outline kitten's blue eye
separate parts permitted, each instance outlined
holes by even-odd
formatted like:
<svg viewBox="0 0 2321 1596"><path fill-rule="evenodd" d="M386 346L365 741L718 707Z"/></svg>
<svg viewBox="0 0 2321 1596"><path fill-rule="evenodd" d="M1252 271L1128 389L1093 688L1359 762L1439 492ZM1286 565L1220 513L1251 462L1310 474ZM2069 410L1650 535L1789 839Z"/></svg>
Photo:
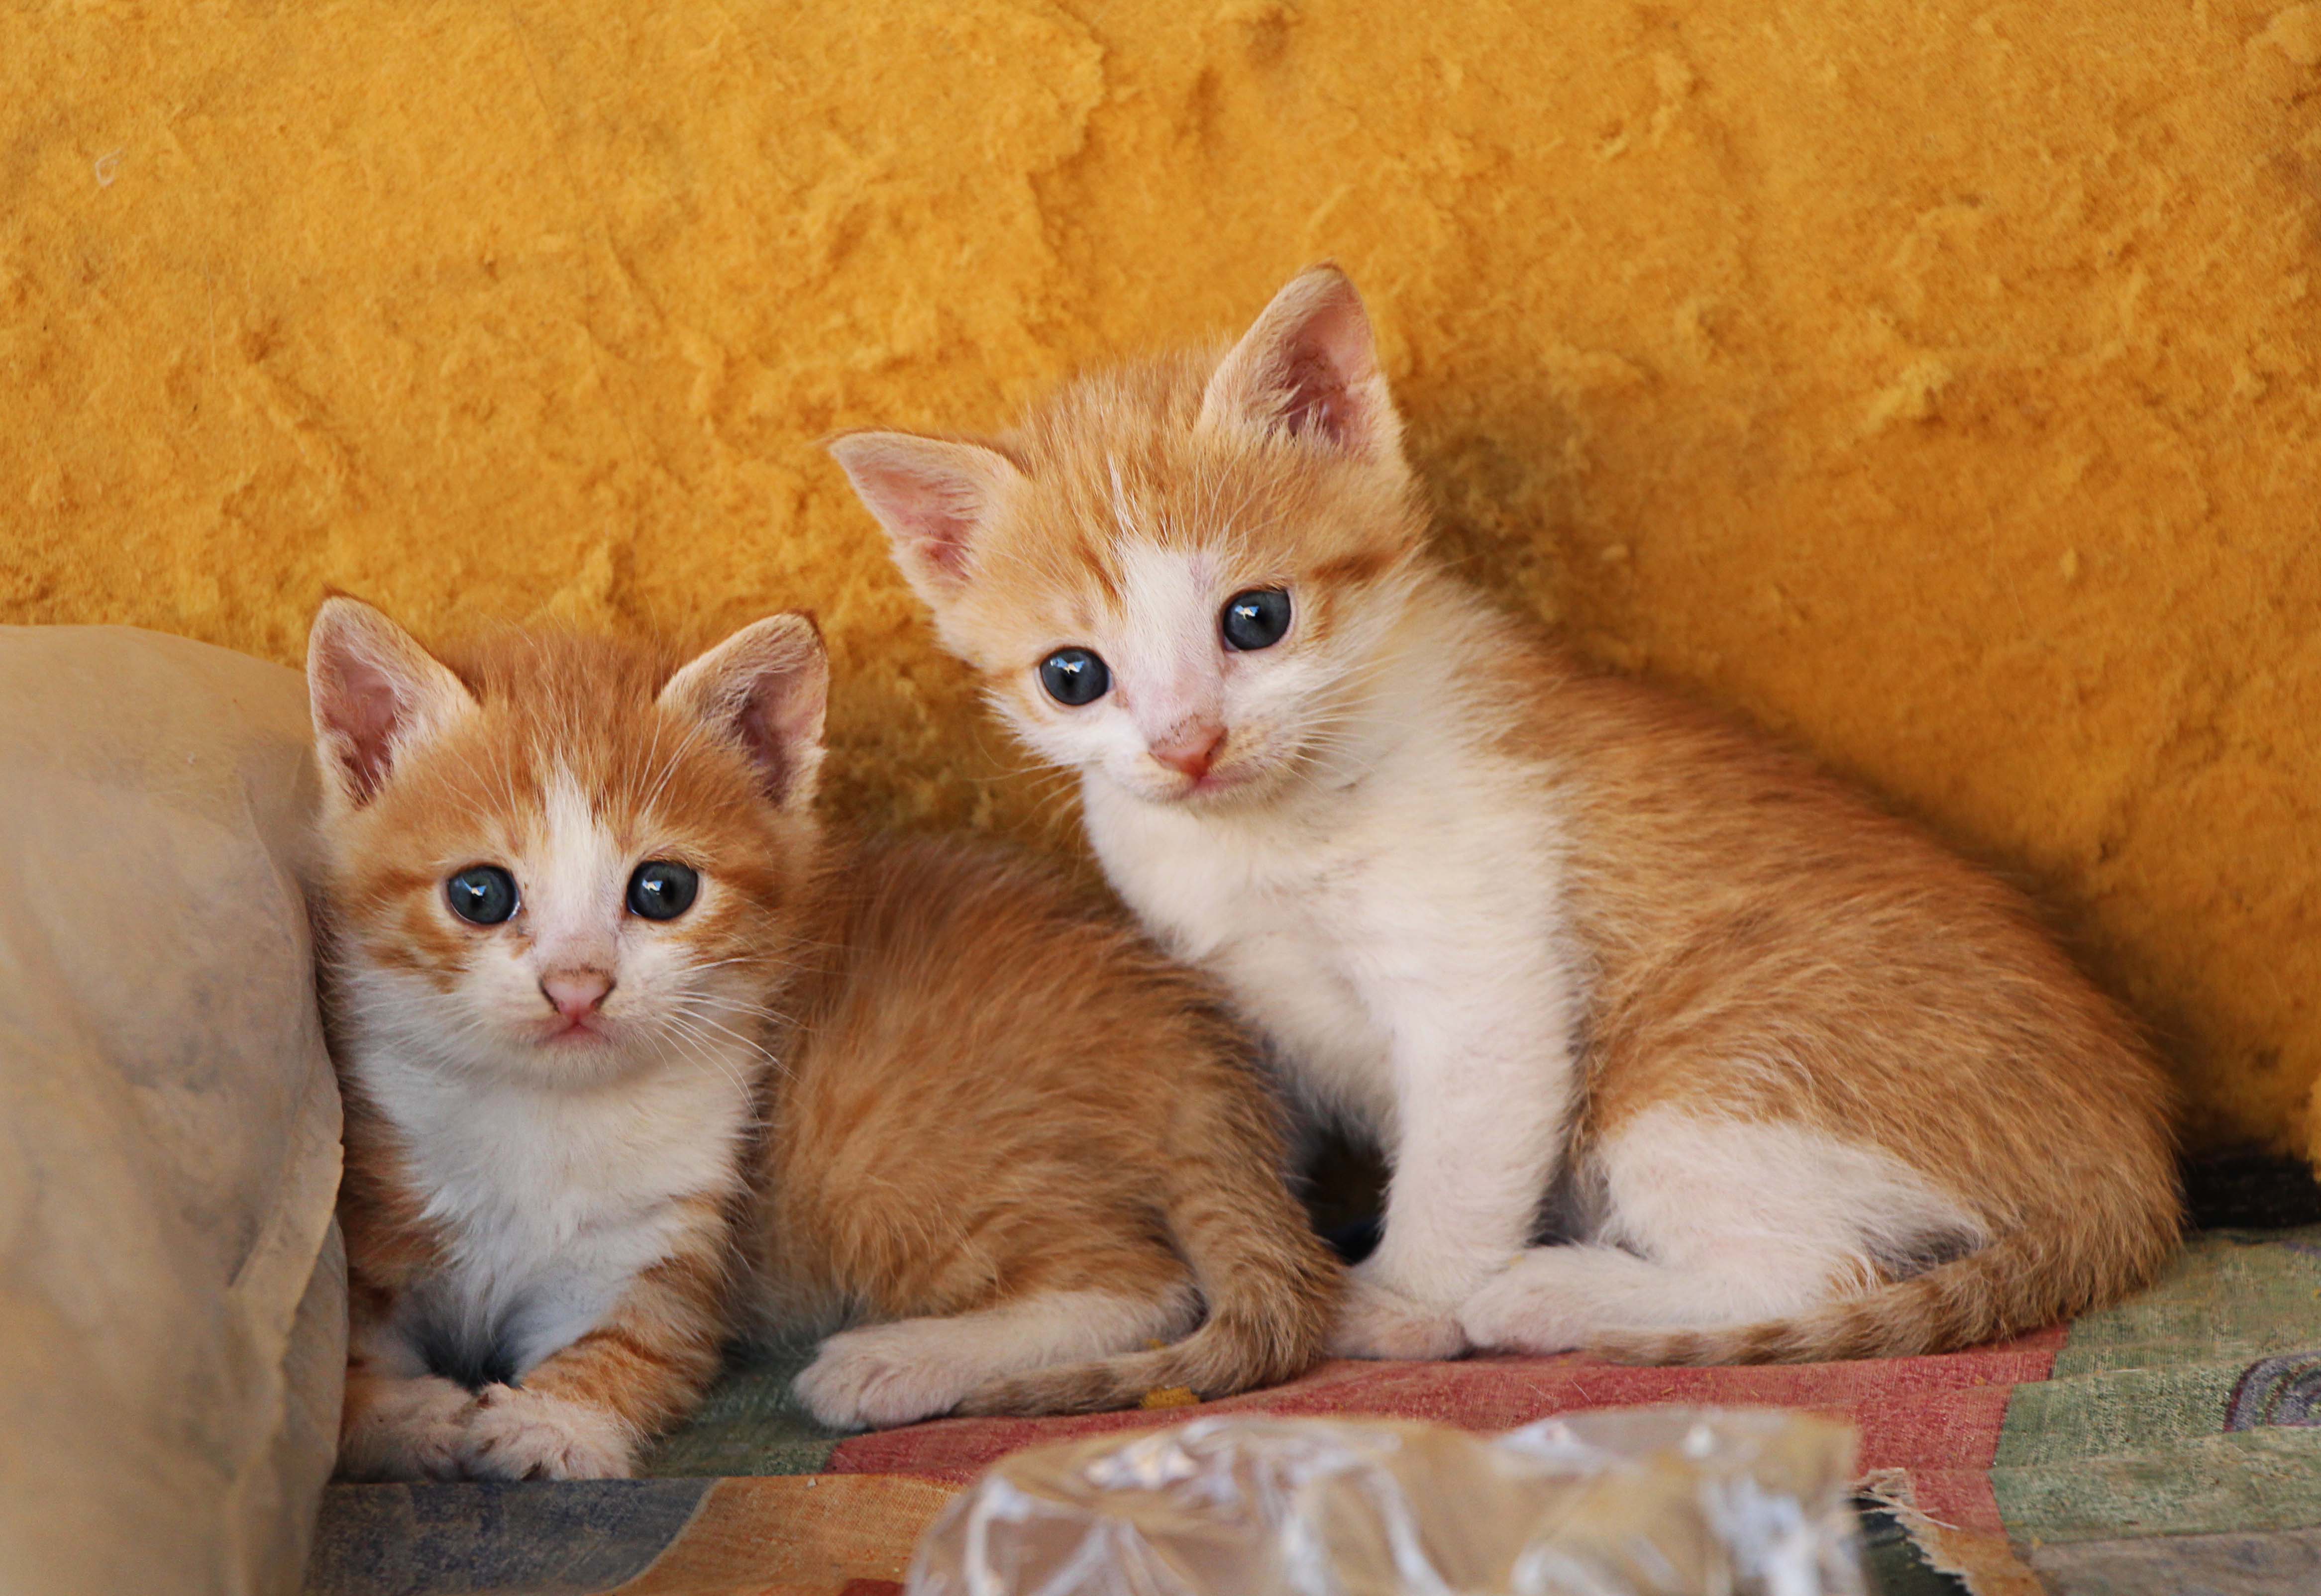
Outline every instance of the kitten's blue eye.
<svg viewBox="0 0 2321 1596"><path fill-rule="evenodd" d="M1220 616L1221 633L1227 648L1238 651L1255 651L1273 646L1286 634L1292 615L1288 593L1278 588L1246 590L1229 600Z"/></svg>
<svg viewBox="0 0 2321 1596"><path fill-rule="evenodd" d="M1083 648L1066 648L1051 654L1042 662L1038 671L1043 686L1051 698L1068 707L1081 707L1105 695L1110 685L1109 669L1099 656Z"/></svg>
<svg viewBox="0 0 2321 1596"><path fill-rule="evenodd" d="M495 866L478 866L463 870L448 879L445 889L451 908L460 918L476 925L496 925L508 920L518 907L518 892L511 873Z"/></svg>
<svg viewBox="0 0 2321 1596"><path fill-rule="evenodd" d="M684 913L696 899L699 883L698 874L687 866L672 861L649 861L637 868L629 881L626 903L632 912L647 920L669 920Z"/></svg>

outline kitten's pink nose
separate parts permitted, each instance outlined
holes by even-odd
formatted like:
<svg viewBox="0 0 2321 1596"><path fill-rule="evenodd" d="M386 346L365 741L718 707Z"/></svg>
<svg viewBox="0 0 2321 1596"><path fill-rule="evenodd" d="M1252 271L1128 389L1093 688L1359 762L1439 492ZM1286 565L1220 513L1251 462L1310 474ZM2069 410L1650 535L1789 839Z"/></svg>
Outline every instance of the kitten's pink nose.
<svg viewBox="0 0 2321 1596"><path fill-rule="evenodd" d="M1197 780L1207 774L1225 739L1225 729L1212 722L1191 722L1172 730L1165 738L1149 742L1148 748L1155 760Z"/></svg>
<svg viewBox="0 0 2321 1596"><path fill-rule="evenodd" d="M553 972L542 977L540 984L544 996L564 1019L576 1020L598 1009L615 984L610 975L601 971L587 969Z"/></svg>

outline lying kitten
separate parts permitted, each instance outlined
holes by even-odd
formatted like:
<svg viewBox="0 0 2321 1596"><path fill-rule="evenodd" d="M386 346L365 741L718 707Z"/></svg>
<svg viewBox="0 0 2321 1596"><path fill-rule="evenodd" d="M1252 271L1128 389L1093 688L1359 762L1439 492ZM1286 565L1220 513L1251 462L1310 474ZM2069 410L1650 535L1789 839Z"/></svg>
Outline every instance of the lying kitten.
<svg viewBox="0 0 2321 1596"><path fill-rule="evenodd" d="M351 1334L340 1465L352 1478L620 1476L647 1441L696 1406L734 1328L783 1309L878 1323L832 1337L797 1390L832 1425L897 1424L950 1410L1024 1412L1131 1404L1158 1386L1215 1395L1299 1373L1318 1351L1337 1279L1277 1174L1282 1150L1240 1040L1194 978L1030 865L942 844L873 845L825 838L812 812L827 676L818 637L802 616L761 621L674 673L637 649L570 636L517 635L441 662L374 609L333 598L313 627L308 669L325 790L323 901L328 1007L348 1109L341 1212L350 1256Z"/></svg>
<svg viewBox="0 0 2321 1596"><path fill-rule="evenodd" d="M2023 900L1787 754L1652 687L1590 672L1532 627L1501 616L1429 558L1424 514L1361 304L1344 277L1324 267L1292 281L1238 345L1079 380L995 446L860 432L833 447L951 649L981 671L996 709L1040 756L1079 771L1088 832L1112 882L1171 949L1215 972L1270 1035L1304 1104L1378 1138L1393 1165L1382 1245L1357 1273L1336 1345L1358 1356L1448 1356L1471 1347L1549 1350L1584 1346L1647 1362L1804 1359L1928 1352L2020 1331L2105 1303L2149 1279L2173 1246L2178 1220L2164 1079L2129 1024L2041 933Z"/></svg>

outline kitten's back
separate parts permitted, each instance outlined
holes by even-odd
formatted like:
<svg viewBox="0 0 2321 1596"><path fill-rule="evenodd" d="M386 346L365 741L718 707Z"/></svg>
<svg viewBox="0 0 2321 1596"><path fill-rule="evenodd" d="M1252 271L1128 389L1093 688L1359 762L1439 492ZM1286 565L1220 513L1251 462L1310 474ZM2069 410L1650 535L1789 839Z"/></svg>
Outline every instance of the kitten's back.
<svg viewBox="0 0 2321 1596"><path fill-rule="evenodd" d="M2149 1281L2174 1247L2180 1222L2170 1081L2134 1024L2065 955L2023 894L1789 751L1670 691L1587 668L1519 621L1490 628L1508 700L1525 708L1507 724L1506 748L1549 768L1570 840L1566 891L1595 969L1583 1147L1655 1109L1679 1103L1734 1119L1801 1126L1872 1145L1916 1169L1947 1173L1996 1238L1979 1252L1789 1322L1671 1338L1640 1337L1600 1349L1647 1362L1713 1362L1886 1356L1935 1350L2025 1331L2085 1311Z"/></svg>
<svg viewBox="0 0 2321 1596"><path fill-rule="evenodd" d="M1162 957L1106 902L1068 887L1051 868L1006 849L951 839L871 840L833 848L820 971L786 1001L794 1028L773 1109L755 1261L781 1313L811 1317L851 1304L878 1317L964 1312L1044 1290L1159 1297L1197 1283L1209 1321L1188 1339L1152 1353L1015 1377L969 1396L961 1411L1092 1410L1133 1404L1151 1390L1179 1385L1208 1396L1294 1376L1317 1356L1338 1274L1282 1182L1282 1140L1242 1031L1225 1018L1206 980Z"/></svg>

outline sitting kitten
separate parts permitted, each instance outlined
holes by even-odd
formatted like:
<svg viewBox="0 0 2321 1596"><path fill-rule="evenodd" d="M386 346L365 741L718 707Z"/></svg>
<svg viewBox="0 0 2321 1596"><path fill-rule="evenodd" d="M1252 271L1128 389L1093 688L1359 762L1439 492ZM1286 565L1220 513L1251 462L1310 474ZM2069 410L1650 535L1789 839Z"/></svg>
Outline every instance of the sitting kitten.
<svg viewBox="0 0 2321 1596"><path fill-rule="evenodd" d="M348 1110L341 1212L350 1256L351 1331L340 1466L351 1478L621 1476L644 1444L697 1404L731 1330L769 1310L809 1304L831 1319L902 1319L833 1336L798 1387L815 1414L833 1425L901 1423L951 1410L1021 1412L1131 1404L1157 1386L1215 1395L1299 1373L1317 1353L1337 1279L1277 1174L1281 1147L1241 1041L1193 977L1032 866L941 844L859 845L826 837L812 813L827 670L812 623L796 615L761 621L674 673L642 651L573 636L519 635L441 661L369 606L333 598L313 627L308 670L325 792L321 898L328 1008Z"/></svg>
<svg viewBox="0 0 2321 1596"><path fill-rule="evenodd" d="M1791 1360L1928 1352L2025 1330L2107 1302L2149 1279L2174 1245L2178 1219L2164 1079L2127 1020L2069 964L2018 896L1791 757L1661 691L1591 672L1532 627L1501 616L1436 565L1363 307L1343 275L1323 267L1291 282L1238 345L1080 379L996 445L858 432L833 447L951 649L984 675L991 702L1033 751L1079 772L1088 833L1111 881L1170 949L1215 973L1272 1041L1304 1105L1376 1138L1392 1165L1382 1244L1356 1274L1335 1342L1356 1356L1447 1356L1471 1347L1549 1351L1584 1346L1641 1361Z"/></svg>

